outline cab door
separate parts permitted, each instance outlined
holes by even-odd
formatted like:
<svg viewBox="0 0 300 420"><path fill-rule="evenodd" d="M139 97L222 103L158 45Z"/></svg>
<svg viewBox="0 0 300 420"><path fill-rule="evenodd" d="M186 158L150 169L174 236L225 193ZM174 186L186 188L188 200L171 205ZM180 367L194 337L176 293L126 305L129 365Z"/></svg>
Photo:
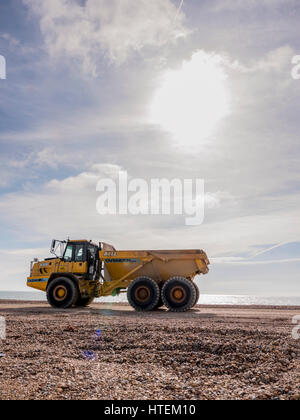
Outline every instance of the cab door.
<svg viewBox="0 0 300 420"><path fill-rule="evenodd" d="M68 244L65 250L64 256L62 261L59 263L58 270L59 273L68 273L72 272L72 268L73 250L73 244Z"/></svg>
<svg viewBox="0 0 300 420"><path fill-rule="evenodd" d="M86 244L74 244L74 251L73 249L74 255L72 267L72 273L81 275L86 274L88 270L87 269L88 264L87 261Z"/></svg>
<svg viewBox="0 0 300 420"><path fill-rule="evenodd" d="M88 279L90 280L94 280L97 278L99 269L99 267L98 248L91 244L87 244L87 267Z"/></svg>

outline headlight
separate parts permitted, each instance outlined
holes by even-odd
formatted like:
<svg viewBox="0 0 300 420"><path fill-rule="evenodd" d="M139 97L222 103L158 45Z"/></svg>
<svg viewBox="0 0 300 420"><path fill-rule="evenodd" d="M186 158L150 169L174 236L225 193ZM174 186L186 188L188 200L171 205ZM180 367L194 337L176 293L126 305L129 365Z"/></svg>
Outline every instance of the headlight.
<svg viewBox="0 0 300 420"><path fill-rule="evenodd" d="M32 276L33 268L34 264L38 262L39 262L38 258L35 258L32 262L31 260L30 269L30 276Z"/></svg>

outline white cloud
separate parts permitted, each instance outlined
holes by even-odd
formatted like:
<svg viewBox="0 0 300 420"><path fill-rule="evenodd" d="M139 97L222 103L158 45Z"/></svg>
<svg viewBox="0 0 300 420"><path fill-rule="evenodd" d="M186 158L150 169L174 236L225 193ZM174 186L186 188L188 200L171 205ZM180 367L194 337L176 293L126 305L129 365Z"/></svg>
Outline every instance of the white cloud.
<svg viewBox="0 0 300 420"><path fill-rule="evenodd" d="M102 178L116 179L121 169L119 165L107 164L97 164L92 166L90 170L80 173L76 176L70 177L60 180L55 179L43 185L35 192L33 190L7 194L0 202L0 211L1 219L11 225L13 221L19 240L23 241L42 240L56 235L61 237L72 236L86 236L91 238L100 239L104 236L106 241L122 245L126 247L147 247L160 246L162 242L161 236L164 236L165 247L169 247L168 243L176 243L176 237L184 226L185 216L147 216L143 217L127 216L100 216L96 211L96 201L99 195L96 191L97 182ZM228 194L220 192L207 194L205 200L207 207L217 207L221 205L223 199L228 199ZM187 241L185 246L190 247L194 241L194 246L199 247L197 236L190 236L186 230ZM169 239L164 235L168 230Z"/></svg>
<svg viewBox="0 0 300 420"><path fill-rule="evenodd" d="M229 203L232 205L236 205L237 203L236 199L229 193L225 191L218 191L213 193L208 191L205 195L205 205L206 205L208 209L216 209L221 207L225 203Z"/></svg>
<svg viewBox="0 0 300 420"><path fill-rule="evenodd" d="M280 47L269 52L264 59L260 60L254 68L255 69L261 69L267 71L275 71L273 72L279 71L279 72L289 67L290 70L291 56L292 58L294 54L294 50L288 45Z"/></svg>
<svg viewBox="0 0 300 420"><path fill-rule="evenodd" d="M285 6L298 4L298 0L246 0L248 1L242 0L215 0L213 10L217 12L221 12L225 10L232 10L244 9L249 10L258 7L261 9L264 7L272 7L284 5Z"/></svg>
<svg viewBox="0 0 300 420"><path fill-rule="evenodd" d="M12 48L17 47L20 45L20 41L11 35L12 34L6 33L4 33L0 35L0 39L1 38L7 41Z"/></svg>
<svg viewBox="0 0 300 420"><path fill-rule="evenodd" d="M290 45L283 45L269 51L262 56L256 57L251 56L248 60L240 60L231 56L225 52L221 54L217 54L214 52L209 52L202 50L198 51L193 55L196 56L199 54L208 55L219 65L222 71L226 71L226 77L230 77L228 71L230 70L242 73L260 73L262 74L267 73L271 74L282 73L283 71L290 70L292 57L297 53Z"/></svg>
<svg viewBox="0 0 300 420"><path fill-rule="evenodd" d="M232 62L229 58L224 58L224 64L232 69L247 73L256 72L278 73L290 68L291 58L294 56L295 52L292 47L288 45L284 45L268 52L265 56L255 60L251 59L252 63L248 65L246 65L236 60Z"/></svg>
<svg viewBox="0 0 300 420"><path fill-rule="evenodd" d="M95 189L97 182L100 178L109 178L113 179L117 177L119 172L123 169L117 165L107 164L94 164L88 172L83 172L76 176L67 178L62 180L52 180L46 185L46 189L50 191L75 194L78 192L81 194L84 190L90 187Z"/></svg>
<svg viewBox="0 0 300 420"><path fill-rule="evenodd" d="M146 122L146 118L137 114L129 113L124 109L119 110L114 108L110 114L101 110L97 103L95 107L87 111L71 112L53 120L49 119L46 123L42 123L26 131L14 131L2 132L0 135L0 140L7 141L24 142L41 142L48 141L60 143L73 143L80 140L109 133L118 133L132 131L142 127ZM43 156L40 157L43 161Z"/></svg>
<svg viewBox="0 0 300 420"><path fill-rule="evenodd" d="M30 262L35 258L43 259L48 256L50 247L49 245L49 249L45 248L30 248L10 250L0 250L0 261L2 273L5 273L5 277L6 281L1 284L1 289L10 291L15 290L28 290L26 287L26 280L30 273Z"/></svg>
<svg viewBox="0 0 300 420"><path fill-rule="evenodd" d="M174 41L179 37L184 35L186 31L183 25L183 14L171 0L138 0L134 2L130 0L87 0L83 3L76 0L53 0L49 1L39 0L23 0L40 19L40 26L43 33L48 51L52 58L65 57L74 59L79 62L84 73L91 76L98 73L98 65L99 55L104 54L111 62L119 64L123 62L134 52L139 52L145 47L159 47Z"/></svg>
<svg viewBox="0 0 300 420"><path fill-rule="evenodd" d="M205 245L211 254L237 250L242 251L257 243L275 243L279 241L295 241L300 235L300 230L297 226L300 197L293 196L293 200L289 204L286 197L286 205L284 209L271 208L263 214L256 213L255 208L252 215L245 216L235 215L234 211L226 214L228 203L234 201L230 194L221 192L214 193L207 193L206 198L208 220L202 225L192 230L188 229L184 226L184 217L160 216L147 216L143 217L125 216L100 216L96 211L96 201L98 197L96 190L97 181L102 177L116 178L122 168L117 165L99 164L93 166L90 170L61 180L53 180L39 187L37 191L12 193L2 197L0 205L0 213L2 221L17 230L19 240L28 240L30 231L30 240L50 238L56 235L61 237L72 236L86 236L92 239L100 239L104 236L108 242L115 242L117 246L133 247L162 246L169 247L171 243L179 245L179 237L183 247L200 247ZM212 221L210 215L211 211L215 215Z"/></svg>
<svg viewBox="0 0 300 420"><path fill-rule="evenodd" d="M92 166L90 171L80 173L78 176L70 177L60 180L53 180L43 185L36 191L32 190L8 194L2 197L0 204L0 212L4 220L11 221L15 218L18 238L26 242L30 242L39 239L51 238L56 235L65 238L74 234L79 237L87 235L93 237L98 236L97 229L97 225L104 223L98 216L96 212L96 183L102 177L114 176L120 170L119 166L102 164ZM12 219L12 212L14 215Z"/></svg>
<svg viewBox="0 0 300 420"><path fill-rule="evenodd" d="M0 34L0 40L2 39L6 41L10 50L14 52L14 54L18 54L23 56L27 56L37 52L36 50L37 49L25 44L18 39L10 33L5 32L5 33Z"/></svg>

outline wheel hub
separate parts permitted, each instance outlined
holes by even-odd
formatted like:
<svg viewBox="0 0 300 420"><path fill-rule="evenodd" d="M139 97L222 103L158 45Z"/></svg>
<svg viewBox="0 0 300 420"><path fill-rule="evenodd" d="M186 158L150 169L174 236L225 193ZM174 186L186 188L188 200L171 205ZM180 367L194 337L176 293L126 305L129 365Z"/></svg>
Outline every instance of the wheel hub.
<svg viewBox="0 0 300 420"><path fill-rule="evenodd" d="M137 288L135 292L135 298L139 301L143 303L147 301L149 299L150 295L150 289L145 286L141 286Z"/></svg>
<svg viewBox="0 0 300 420"><path fill-rule="evenodd" d="M187 295L185 290L183 287L177 286L173 288L172 288L171 292L171 296L173 300L177 303L181 303L185 300Z"/></svg>
<svg viewBox="0 0 300 420"><path fill-rule="evenodd" d="M67 295L67 290L65 286L59 285L54 289L53 294L54 298L58 301L63 301Z"/></svg>

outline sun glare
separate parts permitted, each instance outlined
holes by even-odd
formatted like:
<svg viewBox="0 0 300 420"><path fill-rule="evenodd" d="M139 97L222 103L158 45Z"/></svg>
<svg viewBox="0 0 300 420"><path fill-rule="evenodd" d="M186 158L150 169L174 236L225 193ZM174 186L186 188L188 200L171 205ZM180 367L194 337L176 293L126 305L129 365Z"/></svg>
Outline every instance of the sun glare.
<svg viewBox="0 0 300 420"><path fill-rule="evenodd" d="M151 107L150 114L152 123L161 125L163 129L173 134L177 142L184 145L191 144L196 144L211 134L216 127L218 122L228 114L230 110L228 93L226 85L226 74L223 69L221 56L213 55L202 52L197 52L192 57L190 61L185 61L180 70L174 71L169 71L163 76L163 80L154 97Z"/></svg>

